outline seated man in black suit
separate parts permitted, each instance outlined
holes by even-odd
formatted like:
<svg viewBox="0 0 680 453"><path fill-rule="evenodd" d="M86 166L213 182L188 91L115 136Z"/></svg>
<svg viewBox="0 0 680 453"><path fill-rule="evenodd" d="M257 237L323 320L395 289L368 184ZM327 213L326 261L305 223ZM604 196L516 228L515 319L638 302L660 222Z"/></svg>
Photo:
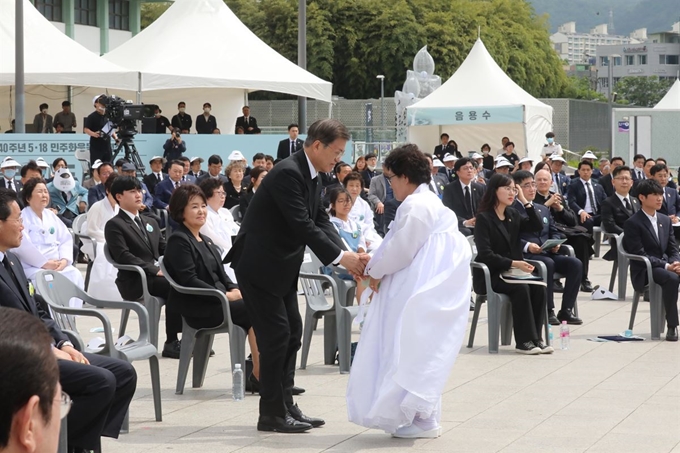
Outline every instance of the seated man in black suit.
<svg viewBox="0 0 680 453"><path fill-rule="evenodd" d="M284 159L288 157L294 153L302 149L303 145L303 141L298 137L299 133L299 126L295 123L291 123L288 127L289 138L280 141L278 145L277 152L277 159Z"/></svg>
<svg viewBox="0 0 680 453"><path fill-rule="evenodd" d="M166 159L160 156L153 156L149 161L151 172L143 177L143 181L146 185L151 194L155 194L155 186L162 181L167 178L167 174L163 173L163 167L166 163Z"/></svg>
<svg viewBox="0 0 680 453"><path fill-rule="evenodd" d="M559 245L548 250L542 250L541 246L550 239L567 239L564 235L557 230L550 208L537 203L533 205L536 212L543 221L543 229L537 232L520 232L521 244L525 258L543 262L547 269L547 284L546 291L549 314L549 322L553 325L559 325L561 321L565 321L569 324L582 324L582 320L573 314L573 310L578 294L582 271L582 264L577 258L561 254ZM527 202L534 201L537 191L533 176L530 171L519 170L513 174L513 180L519 185ZM560 311L555 315L553 276L555 272L566 275ZM512 206L523 216L528 217L525 208L517 198Z"/></svg>
<svg viewBox="0 0 680 453"><path fill-rule="evenodd" d="M624 229L623 245L626 251L632 254L646 256L652 264L653 281L662 287L662 298L666 313L667 329L666 341L678 341L678 289L680 285L680 255L674 236L671 232L672 228L670 218L657 212L663 203L664 193L663 189L658 182L652 179L640 180L638 187L638 197L642 208L625 222ZM630 260L630 273L633 287L640 292L648 283L647 268L643 262Z"/></svg>
<svg viewBox="0 0 680 453"><path fill-rule="evenodd" d="M600 226L601 221L600 210L601 205L606 197L605 192L599 184L591 180L593 169L593 164L588 160L579 162L578 171L579 177L572 179L569 189L568 200L570 208L579 216L579 224L585 227L592 234L594 226Z"/></svg>
<svg viewBox="0 0 680 453"><path fill-rule="evenodd" d="M611 197L615 191L613 184L613 173L616 168L625 165L624 159L620 157L613 157L610 162L610 173L600 178L599 183L603 188L607 197Z"/></svg>
<svg viewBox="0 0 680 453"><path fill-rule="evenodd" d="M667 160L663 157L657 157L656 160L656 164L662 164L667 166L668 168L668 178L666 187L668 187L672 189L678 189L677 185L674 181L672 172L668 166ZM651 174L651 169L650 172Z"/></svg>
<svg viewBox="0 0 680 453"><path fill-rule="evenodd" d="M441 198L442 198L443 194L445 188L448 183L446 176L438 171L440 167L444 165L436 158L432 155L428 153L424 153L430 163L431 179L429 186L430 190Z"/></svg>
<svg viewBox="0 0 680 453"><path fill-rule="evenodd" d="M624 224L632 215L640 209L640 205L638 199L630 195L630 191L633 182L630 168L624 165L616 167L612 173L612 182L615 192L603 202L601 206L602 224L604 231L615 234L619 234L623 233ZM602 258L608 261L612 261L617 259L616 241L612 238L610 241L611 248Z"/></svg>
<svg viewBox="0 0 680 453"><path fill-rule="evenodd" d="M108 176L114 172L113 165L109 162L103 162L95 171L97 172L100 180L100 184L97 184L91 188L88 192L88 208L92 206L96 202L106 198L106 193L104 187L105 182L108 178Z"/></svg>
<svg viewBox="0 0 680 453"><path fill-rule="evenodd" d="M680 211L680 198L676 189L671 188L668 186L669 178L669 168L664 164L655 164L650 170L651 175L662 187L664 191L664 197L662 206L659 212L670 217L673 224L678 223L678 214Z"/></svg>
<svg viewBox="0 0 680 453"><path fill-rule="evenodd" d="M170 162L168 169L168 178L167 178L156 185L153 203L153 206L158 209L168 209L169 202L173 191L183 183L182 180L184 172L184 166L182 162L178 160Z"/></svg>
<svg viewBox="0 0 680 453"><path fill-rule="evenodd" d="M475 225L477 209L485 192L486 186L473 181L475 174L472 159L466 157L456 160L454 167L454 171L457 179L447 185L444 190L442 201L445 206L454 211L458 219L458 225L460 232L466 236L471 236Z"/></svg>
<svg viewBox="0 0 680 453"><path fill-rule="evenodd" d="M200 182L206 179L210 178L217 179L225 183L228 181L228 178L222 174L222 170L223 162L222 158L218 154L214 154L209 157L208 162L208 171L196 180L196 184L200 184Z"/></svg>
<svg viewBox="0 0 680 453"><path fill-rule="evenodd" d="M166 242L161 234L160 227L153 219L138 215L142 205L142 192L139 180L129 176L119 176L113 184L110 192L120 206L120 213L109 220L105 226L105 238L111 256L116 263L140 266L146 273L148 290L151 295L167 300L171 288L158 266L158 258L164 254ZM180 347L178 335L182 328L181 316L166 305L166 340L162 353L163 357L179 359ZM126 300L137 300L142 297L141 279L136 272L126 271L119 271L116 281L120 294Z"/></svg>
<svg viewBox="0 0 680 453"><path fill-rule="evenodd" d="M68 417L68 444L71 449L78 452L85 450L100 450L100 436L117 438L131 400L135 392L137 376L133 367L127 362L103 356L78 352L44 308L46 302L37 300L40 296L32 296L29 291L29 285L19 259L8 250L19 247L22 237L21 211L16 201L16 194L9 189L0 189L0 258L4 264L0 268L0 306L21 310L29 313L42 321L53 340L55 346L52 351L58 360L61 387L75 401Z"/></svg>
<svg viewBox="0 0 680 453"><path fill-rule="evenodd" d="M250 109L247 105L242 108L243 116L237 118L235 126L235 129L242 128L245 134L258 134L261 132L257 124L256 118L250 116Z"/></svg>

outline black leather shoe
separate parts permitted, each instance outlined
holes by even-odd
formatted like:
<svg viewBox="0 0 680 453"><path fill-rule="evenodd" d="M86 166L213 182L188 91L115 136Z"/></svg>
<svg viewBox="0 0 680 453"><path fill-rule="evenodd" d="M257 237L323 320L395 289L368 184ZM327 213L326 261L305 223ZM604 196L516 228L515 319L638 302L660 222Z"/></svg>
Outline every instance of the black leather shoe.
<svg viewBox="0 0 680 453"><path fill-rule="evenodd" d="M553 288L554 292L558 292L561 293L565 290L564 289L562 282L558 280L555 280L553 284Z"/></svg>
<svg viewBox="0 0 680 453"><path fill-rule="evenodd" d="M554 310L550 310L549 313L548 317L548 321L550 325L556 326L560 325L560 321L558 319L555 315Z"/></svg>
<svg viewBox="0 0 680 453"><path fill-rule="evenodd" d="M581 285L580 286L580 291L583 292L591 292L591 294L594 290L590 281L586 279L587 280L582 281Z"/></svg>
<svg viewBox="0 0 680 453"><path fill-rule="evenodd" d="M292 395L294 396L299 395L305 393L306 390L303 388L295 386L293 386L292 389Z"/></svg>
<svg viewBox="0 0 680 453"><path fill-rule="evenodd" d="M582 320L574 315L571 310L560 310L557 315L557 318L560 322L565 321L569 324L577 325L581 325L583 322Z"/></svg>
<svg viewBox="0 0 680 453"><path fill-rule="evenodd" d="M310 425L315 428L319 427L325 424L324 420L320 418L315 418L304 415L296 403L294 405L288 408L288 412L292 418L300 422L306 423Z"/></svg>
<svg viewBox="0 0 680 453"><path fill-rule="evenodd" d="M666 341L678 342L678 328L677 326L675 327L668 327L668 328L666 336Z"/></svg>
<svg viewBox="0 0 680 453"><path fill-rule="evenodd" d="M181 344L179 339L174 341L165 343L163 349L162 353L162 357L176 359L180 359Z"/></svg>
<svg viewBox="0 0 680 453"><path fill-rule="evenodd" d="M260 415L257 426L257 431L264 431L284 433L300 433L308 431L312 429L312 425L308 423L298 421L291 416L288 412L284 417L270 416L266 416Z"/></svg>
<svg viewBox="0 0 680 453"><path fill-rule="evenodd" d="M473 301L471 297L470 302L469 312L470 311L474 311L476 306L474 301Z"/></svg>

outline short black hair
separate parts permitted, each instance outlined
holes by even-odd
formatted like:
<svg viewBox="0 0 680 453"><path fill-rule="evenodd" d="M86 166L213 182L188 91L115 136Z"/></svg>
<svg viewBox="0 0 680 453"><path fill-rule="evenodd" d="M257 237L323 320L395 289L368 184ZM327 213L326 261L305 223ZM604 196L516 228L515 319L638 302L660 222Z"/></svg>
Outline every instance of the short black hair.
<svg viewBox="0 0 680 453"><path fill-rule="evenodd" d="M469 163L473 163L473 159L469 157L465 157L458 159L454 164L454 172L457 173L461 168Z"/></svg>
<svg viewBox="0 0 680 453"><path fill-rule="evenodd" d="M646 158L645 161L644 165L646 165L649 161L650 163L650 161L655 163L656 165L656 163L655 159L651 158Z"/></svg>
<svg viewBox="0 0 680 453"><path fill-rule="evenodd" d="M480 151L484 152L483 151L486 147L490 152L491 148L490 145L487 143L485 143L481 146Z"/></svg>
<svg viewBox="0 0 680 453"><path fill-rule="evenodd" d="M667 171L668 173L668 169L667 165L663 164L656 164L650 168L650 173L653 177L656 173L663 171Z"/></svg>
<svg viewBox="0 0 680 453"><path fill-rule="evenodd" d="M397 148L390 152L383 163L383 168L387 169L396 176L406 176L409 182L418 186L425 183L429 183L431 179L430 165L420 149L414 144L406 144Z"/></svg>
<svg viewBox="0 0 680 453"><path fill-rule="evenodd" d="M109 161L105 162L102 162L98 168L95 170L99 173L102 167L108 166L109 167L110 167L113 171L114 167L111 162L107 162ZM126 161L122 163L129 163ZM122 165L123 164L119 165L122 166Z"/></svg>
<svg viewBox="0 0 680 453"><path fill-rule="evenodd" d="M184 219L184 210L193 197L200 197L204 203L207 203L206 196L199 186L192 184L184 184L186 185L181 185L173 191L169 204L169 217L178 223L182 223Z"/></svg>
<svg viewBox="0 0 680 453"><path fill-rule="evenodd" d="M107 179L105 183L104 182L105 192L107 193L111 193L111 189L114 182L116 178L121 177L116 173L112 173Z"/></svg>
<svg viewBox="0 0 680 453"><path fill-rule="evenodd" d="M374 153L369 153L365 155L364 158L366 160L374 158L377 158L377 155Z"/></svg>
<svg viewBox="0 0 680 453"><path fill-rule="evenodd" d="M250 182L248 186L248 190L252 190L254 187L255 181L257 181L261 174L266 173L267 169L263 166L257 166L253 168L252 168L250 172L249 173L250 178Z"/></svg>
<svg viewBox="0 0 680 453"><path fill-rule="evenodd" d="M256 153L253 157L252 161L261 160L265 159L265 154L263 153Z"/></svg>
<svg viewBox="0 0 680 453"><path fill-rule="evenodd" d="M657 163L658 161L662 161L663 163L667 165L667 160L663 157L657 157L656 159Z"/></svg>
<svg viewBox="0 0 680 453"><path fill-rule="evenodd" d="M38 184L46 184L42 177L38 178L32 178L25 182L23 186L21 193L22 200L25 206L28 206L28 203L32 196L33 192Z"/></svg>
<svg viewBox="0 0 680 453"><path fill-rule="evenodd" d="M587 160L581 160L578 165L578 169L580 170L582 166L586 165L590 167L592 169L594 168L593 163Z"/></svg>
<svg viewBox="0 0 680 453"><path fill-rule="evenodd" d="M265 155L265 160L270 162L274 163L274 157L270 155Z"/></svg>
<svg viewBox="0 0 680 453"><path fill-rule="evenodd" d="M208 102L207 102L203 104L203 108L207 107L206 106L211 108L211 104Z"/></svg>
<svg viewBox="0 0 680 453"><path fill-rule="evenodd" d="M45 109L48 109L49 107L47 103L42 103L41 105L40 103L39 110L43 111L41 110Z"/></svg>
<svg viewBox="0 0 680 453"><path fill-rule="evenodd" d="M178 104L178 109L181 105L185 105L186 107L186 103L184 101L180 101Z"/></svg>
<svg viewBox="0 0 680 453"><path fill-rule="evenodd" d="M346 167L350 167L351 170L351 166L348 164L344 162L338 162L334 167L334 174L339 174L342 168Z"/></svg>
<svg viewBox="0 0 680 453"><path fill-rule="evenodd" d="M63 127L65 126L60 122L55 122L53 126L55 129L60 126Z"/></svg>
<svg viewBox="0 0 680 453"><path fill-rule="evenodd" d="M117 195L122 194L126 191L133 190L143 190L140 181L136 177L130 176L118 176L115 180L110 189L110 193L118 204Z"/></svg>
<svg viewBox="0 0 680 453"><path fill-rule="evenodd" d="M646 161L646 156L645 156L642 154L636 154L633 159L633 161L637 161L639 159L645 159Z"/></svg>
<svg viewBox="0 0 680 453"><path fill-rule="evenodd" d="M440 139L445 137L449 138L450 137L449 134L445 133L443 133L440 135Z"/></svg>
<svg viewBox="0 0 680 453"><path fill-rule="evenodd" d="M508 147L508 146L512 146L515 147L515 146L514 142L510 141L509 141L504 145L504 149Z"/></svg>
<svg viewBox="0 0 680 453"><path fill-rule="evenodd" d="M1 307L0 312L0 380L0 402L0 450L8 446L14 415L34 396L38 396L39 400L38 406L42 417L46 424L51 422L53 415L53 405L59 380L59 369L52 348L53 341L44 324L36 317L24 311L11 308Z"/></svg>
<svg viewBox="0 0 680 453"><path fill-rule="evenodd" d="M342 183L346 188L348 184L348 183L352 181L358 181L362 184L361 185L362 190L365 186L364 185L364 181L362 176L359 172L353 171L351 173L346 176L342 182Z"/></svg>
<svg viewBox="0 0 680 453"><path fill-rule="evenodd" d="M37 171L38 172L42 174L42 169L37 165L36 161L32 160L31 159L28 163L21 167L20 174L21 177L24 178L29 170Z"/></svg>
<svg viewBox="0 0 680 453"><path fill-rule="evenodd" d="M222 159L219 155L215 154L212 154L208 159L208 165L223 164L223 160Z"/></svg>
<svg viewBox="0 0 680 453"><path fill-rule="evenodd" d="M534 175L529 171L525 170L518 170L512 174L512 177L515 183L519 184L527 179L534 179Z"/></svg>
<svg viewBox="0 0 680 453"><path fill-rule="evenodd" d="M206 199L211 198L216 190L223 186L222 180L211 178L204 178L199 184L200 189L202 190L206 198Z"/></svg>
<svg viewBox="0 0 680 453"><path fill-rule="evenodd" d="M625 171L629 172L629 176L631 172L631 168L625 165L622 165L617 167L612 171L612 176L613 178L618 177L619 174Z"/></svg>
<svg viewBox="0 0 680 453"><path fill-rule="evenodd" d="M556 135L552 132L549 132L546 134L546 138L554 138L555 136Z"/></svg>
<svg viewBox="0 0 680 453"><path fill-rule="evenodd" d="M299 127L297 123L292 123L288 125L288 131L289 131L294 127L299 129Z"/></svg>
<svg viewBox="0 0 680 453"><path fill-rule="evenodd" d="M338 198L341 194L345 194L351 202L352 199L351 196L347 189L343 186L344 187L337 187L332 189L329 196L330 200L331 207L329 209L329 213L334 216L336 213L334 208L332 207L336 202Z"/></svg>
<svg viewBox="0 0 680 453"><path fill-rule="evenodd" d="M7 220L7 219L11 213L11 206L12 202L19 202L16 193L12 189L4 188L0 188L0 220L3 221Z"/></svg>
<svg viewBox="0 0 680 453"><path fill-rule="evenodd" d="M638 196L643 195L643 196L656 195L663 195L664 191L663 187L654 179L645 179L638 182L637 187L637 192Z"/></svg>
<svg viewBox="0 0 680 453"><path fill-rule="evenodd" d="M61 157L57 157L52 163L52 168L55 169L56 169L57 165L58 165L62 162L68 167L67 163L65 159Z"/></svg>
<svg viewBox="0 0 680 453"><path fill-rule="evenodd" d="M63 101L61 105L62 105L62 107L72 106L70 102L66 100L67 101Z"/></svg>
<svg viewBox="0 0 680 453"><path fill-rule="evenodd" d="M123 167L121 166L125 163L129 163L129 161L123 158L119 158L121 159L116 160L115 165L115 167Z"/></svg>
<svg viewBox="0 0 680 453"><path fill-rule="evenodd" d="M625 161L622 157L618 156L616 156L611 158L610 163L614 163L614 161L621 161L622 165L625 165Z"/></svg>
<svg viewBox="0 0 680 453"><path fill-rule="evenodd" d="M539 161L534 167L534 175L539 171L545 168L546 167L548 167L547 170L550 171L548 162L543 161Z"/></svg>
<svg viewBox="0 0 680 453"><path fill-rule="evenodd" d="M178 161L182 162L182 166L184 162L190 162L190 159L186 156L182 155L182 156L177 157L176 161Z"/></svg>
<svg viewBox="0 0 680 453"><path fill-rule="evenodd" d="M175 159L175 160L170 161L167 168L169 169L174 165L178 165L184 168L184 166L183 162L179 159Z"/></svg>

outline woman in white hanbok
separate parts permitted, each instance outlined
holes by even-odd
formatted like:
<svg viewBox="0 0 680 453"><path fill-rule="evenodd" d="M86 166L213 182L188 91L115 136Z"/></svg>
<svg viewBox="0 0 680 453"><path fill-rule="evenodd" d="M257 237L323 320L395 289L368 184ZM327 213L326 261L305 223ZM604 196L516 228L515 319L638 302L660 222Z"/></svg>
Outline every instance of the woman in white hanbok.
<svg viewBox="0 0 680 453"><path fill-rule="evenodd" d="M353 204L349 216L353 221L357 222L360 226L367 244L367 250L371 252L377 249L384 239L378 233L375 228L373 211L369 203L360 197L363 191L364 183L362 175L356 172L352 172L344 179L343 183L345 187L349 192L353 200Z"/></svg>
<svg viewBox="0 0 680 453"><path fill-rule="evenodd" d="M350 375L347 394L349 420L365 427L381 429L396 437L415 438L440 436L441 395L462 343L468 317L471 282L470 264L471 254L469 245L458 229L455 213L443 206L439 198L427 188L430 177L429 162L415 145L406 145L392 151L383 163L384 175L390 181L396 199L402 201L390 230L366 267L366 272L371 278L369 286L375 293L369 306Z"/></svg>
<svg viewBox="0 0 680 453"><path fill-rule="evenodd" d="M104 229L107 222L119 213L119 206L110 193L110 189L117 175L113 173L108 178L105 184L106 197L91 206L87 214L87 220L82 230L96 242L96 256L90 274L88 293L93 297L106 300L123 300L115 283L118 272L116 268L106 260L104 253L105 238ZM82 251L92 256L89 249L93 245L83 243Z"/></svg>
<svg viewBox="0 0 680 453"><path fill-rule="evenodd" d="M57 270L82 289L84 281L81 272L72 265L74 252L72 235L63 223L51 210L47 209L50 203L49 192L43 180L38 178L34 178L27 181L24 186L22 192L25 207L22 211L22 219L24 227L21 245L14 252L21 262L27 278L32 281L36 273L42 269ZM82 306L82 300L73 298L70 306Z"/></svg>
<svg viewBox="0 0 680 453"><path fill-rule="evenodd" d="M236 236L239 230L239 226L235 221L230 211L223 206L226 194L223 184L220 180L211 178L206 178L198 185L206 196L207 202L207 216L205 224L201 228L201 233L211 238L215 244L221 248L222 252L221 256L224 258L232 245L232 236ZM226 273L233 282L236 282L234 271L227 263L224 267Z"/></svg>

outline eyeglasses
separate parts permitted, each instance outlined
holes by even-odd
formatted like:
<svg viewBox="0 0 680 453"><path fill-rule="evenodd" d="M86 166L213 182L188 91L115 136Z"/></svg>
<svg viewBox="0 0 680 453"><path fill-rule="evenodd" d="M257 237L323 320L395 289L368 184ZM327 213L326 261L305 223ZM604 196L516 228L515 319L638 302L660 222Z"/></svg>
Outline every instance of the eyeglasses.
<svg viewBox="0 0 680 453"><path fill-rule="evenodd" d="M60 401L60 419L64 419L68 414L69 413L73 403L69 395L63 391L61 392Z"/></svg>
<svg viewBox="0 0 680 453"><path fill-rule="evenodd" d="M352 202L351 198L346 198L348 199L336 200L336 204L342 204L347 205L352 204Z"/></svg>
<svg viewBox="0 0 680 453"><path fill-rule="evenodd" d="M226 196L226 192L222 190L223 191L215 191L214 193L221 197L225 197Z"/></svg>
<svg viewBox="0 0 680 453"><path fill-rule="evenodd" d="M537 186L535 182L529 182L531 183L526 183L520 186L524 189L535 188L537 187Z"/></svg>
<svg viewBox="0 0 680 453"><path fill-rule="evenodd" d="M391 183L392 178L393 178L397 175L386 176L388 175L383 174L386 180L390 183Z"/></svg>
<svg viewBox="0 0 680 453"><path fill-rule="evenodd" d="M8 218L3 221L7 221L6 222L10 221L21 224L23 224L23 218L21 217L19 217L15 219Z"/></svg>
<svg viewBox="0 0 680 453"><path fill-rule="evenodd" d="M516 194L518 193L518 189L516 187L512 186L501 186L500 189L503 189L509 192L515 193Z"/></svg>
<svg viewBox="0 0 680 453"><path fill-rule="evenodd" d="M628 182L632 181L632 178L628 177L623 177L619 176L612 179L618 180L624 182Z"/></svg>

